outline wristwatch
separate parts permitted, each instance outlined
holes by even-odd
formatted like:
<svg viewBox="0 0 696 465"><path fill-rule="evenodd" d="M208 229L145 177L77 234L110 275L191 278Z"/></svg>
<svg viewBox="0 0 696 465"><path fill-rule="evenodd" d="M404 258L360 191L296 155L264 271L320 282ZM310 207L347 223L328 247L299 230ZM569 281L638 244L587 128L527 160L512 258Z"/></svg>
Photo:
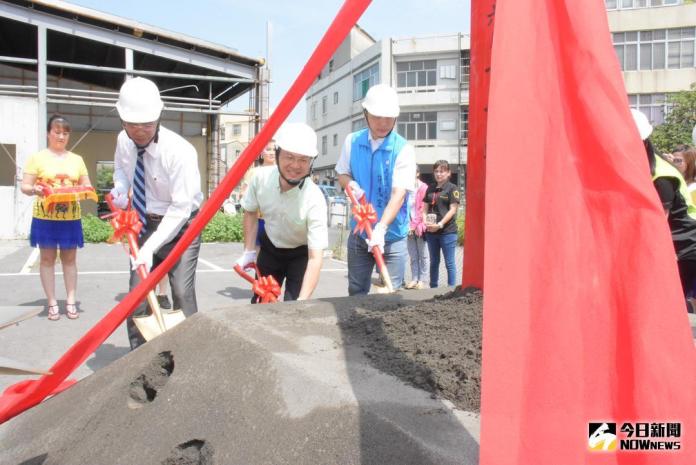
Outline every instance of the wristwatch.
<svg viewBox="0 0 696 465"><path fill-rule="evenodd" d="M437 224L439 228L439 229L443 229L444 226L443 226L442 222L438 222Z"/></svg>

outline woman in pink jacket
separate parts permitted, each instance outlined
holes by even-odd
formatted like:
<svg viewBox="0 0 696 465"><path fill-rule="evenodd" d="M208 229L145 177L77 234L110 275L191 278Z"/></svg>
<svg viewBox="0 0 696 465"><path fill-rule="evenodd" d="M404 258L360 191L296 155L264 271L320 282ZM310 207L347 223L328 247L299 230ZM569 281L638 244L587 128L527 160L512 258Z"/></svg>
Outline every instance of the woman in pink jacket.
<svg viewBox="0 0 696 465"><path fill-rule="evenodd" d="M428 186L419 179L420 170L416 170L416 190L408 195L408 208L410 220L409 229L409 234L407 239L408 253L409 251L412 281L405 285L405 289L423 289L427 287L427 283L429 279L429 254L427 245L425 241L425 234L426 228L423 215L423 201Z"/></svg>

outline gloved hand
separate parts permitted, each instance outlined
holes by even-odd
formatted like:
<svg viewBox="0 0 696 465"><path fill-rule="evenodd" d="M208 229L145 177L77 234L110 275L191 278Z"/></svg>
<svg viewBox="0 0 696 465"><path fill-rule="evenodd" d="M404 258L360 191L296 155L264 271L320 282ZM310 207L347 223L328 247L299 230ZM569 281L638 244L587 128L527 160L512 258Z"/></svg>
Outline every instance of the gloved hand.
<svg viewBox="0 0 696 465"><path fill-rule="evenodd" d="M150 272L152 266L154 251L149 247L147 242L145 242L138 252L137 256L132 262L132 269L136 271L139 266L144 265L147 272Z"/></svg>
<svg viewBox="0 0 696 465"><path fill-rule="evenodd" d="M371 239L367 243L369 252L372 252L373 248L376 247L380 250L380 252L384 253L385 238L386 228L380 221L374 227Z"/></svg>
<svg viewBox="0 0 696 465"><path fill-rule="evenodd" d="M356 200L359 202L361 198L365 195L365 192L355 180L351 180L348 185L351 189L354 195Z"/></svg>
<svg viewBox="0 0 696 465"><path fill-rule="evenodd" d="M235 264L240 266L240 268L245 269L251 264L255 262L257 254L255 250L245 250L243 254L235 263Z"/></svg>
<svg viewBox="0 0 696 465"><path fill-rule="evenodd" d="M120 192L117 188L113 188L110 192L113 198L113 203L114 207L121 209L127 209L129 199L127 193Z"/></svg>

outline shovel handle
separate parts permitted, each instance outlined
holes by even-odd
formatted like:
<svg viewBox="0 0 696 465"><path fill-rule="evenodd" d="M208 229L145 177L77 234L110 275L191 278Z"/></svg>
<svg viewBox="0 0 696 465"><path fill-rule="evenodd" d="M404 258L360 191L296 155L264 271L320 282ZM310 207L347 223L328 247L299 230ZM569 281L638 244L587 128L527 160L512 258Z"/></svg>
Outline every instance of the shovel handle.
<svg viewBox="0 0 696 465"><path fill-rule="evenodd" d="M383 255L381 251L378 247L372 247L372 253L374 257L381 277L386 287L389 292L394 292L393 286L390 277L388 270L384 261ZM351 188L347 184L345 190L353 204L359 204ZM372 238L372 227L368 222L365 226L365 228L368 238ZM367 203L363 195L360 202L361 205L366 205Z"/></svg>

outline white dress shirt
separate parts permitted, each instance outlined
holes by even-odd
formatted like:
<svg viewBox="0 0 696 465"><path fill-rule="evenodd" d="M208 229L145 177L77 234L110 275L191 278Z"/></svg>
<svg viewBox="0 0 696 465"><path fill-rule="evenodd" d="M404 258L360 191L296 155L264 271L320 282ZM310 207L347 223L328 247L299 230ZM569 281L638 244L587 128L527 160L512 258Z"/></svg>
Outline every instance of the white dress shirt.
<svg viewBox="0 0 696 465"><path fill-rule="evenodd" d="M170 241L190 217L191 213L199 208L204 197L201 191L197 152L193 146L182 137L160 125L158 141L149 144L144 155L146 201L147 213L164 216L160 224L147 242L153 251L157 251L162 245ZM115 163L113 179L115 187L120 193L126 194L131 190L137 159L137 147L123 129L118 136L114 159Z"/></svg>
<svg viewBox="0 0 696 465"><path fill-rule="evenodd" d="M414 191L414 180L416 176L416 167L415 152L412 145L406 144L396 158L395 164L392 176L392 188L403 188L409 191ZM346 138L342 148L340 156L335 168L338 175L345 174L352 176L350 167L352 140L354 133L350 133ZM368 139L371 145L371 149L373 153L379 148L384 140L384 138L374 139L368 129ZM361 186L364 190L366 186Z"/></svg>

